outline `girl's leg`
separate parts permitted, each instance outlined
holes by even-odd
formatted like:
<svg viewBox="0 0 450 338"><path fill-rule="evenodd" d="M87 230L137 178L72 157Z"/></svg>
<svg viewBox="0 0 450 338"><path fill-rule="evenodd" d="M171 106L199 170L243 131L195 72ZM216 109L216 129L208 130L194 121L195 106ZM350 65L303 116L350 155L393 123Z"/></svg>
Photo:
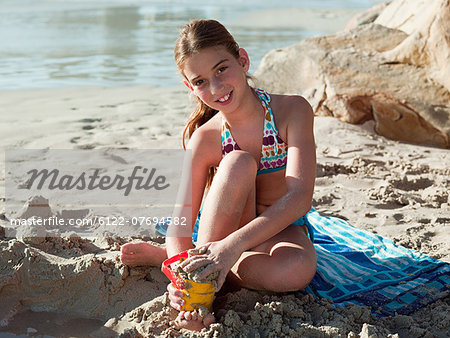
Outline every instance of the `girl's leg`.
<svg viewBox="0 0 450 338"><path fill-rule="evenodd" d="M221 162L204 203L199 225L199 231L197 245L201 245L205 243L222 239L256 217L256 195L255 184L257 168L257 164L253 157L248 153L243 151L233 151L225 157Z"/></svg>
<svg viewBox="0 0 450 338"><path fill-rule="evenodd" d="M233 151L224 158L221 162L205 201L199 227L198 243L200 244L212 241L220 240L244 224L248 222L256 216L255 185L257 166L256 162L249 153L242 151ZM142 242L140 243L129 243L122 246L121 251L121 259L123 263L132 266L145 265L156 266L160 266L167 257L167 254L164 248L153 245L149 243Z"/></svg>
<svg viewBox="0 0 450 338"><path fill-rule="evenodd" d="M145 242L141 242L139 243L130 243L124 244L121 248L121 256L120 256L122 263L123 263L129 266L161 266L162 262L167 258L166 248L158 246Z"/></svg>
<svg viewBox="0 0 450 338"><path fill-rule="evenodd" d="M273 237L249 251L243 253L228 275L228 281L239 286L251 289L272 291L275 292L284 292L300 290L305 288L310 282L314 276L317 262L316 253L312 243L307 234L306 226L291 225Z"/></svg>
<svg viewBox="0 0 450 338"><path fill-rule="evenodd" d="M241 151L233 151L222 160L203 205L203 209L200 221L198 239L197 244L200 245L205 243L222 239L243 225L247 223L256 216L256 202L255 183L257 167L257 163L249 153ZM192 330L198 331L214 322L214 318L212 314L208 314L204 318L193 312L189 312L181 311L175 321L177 326Z"/></svg>

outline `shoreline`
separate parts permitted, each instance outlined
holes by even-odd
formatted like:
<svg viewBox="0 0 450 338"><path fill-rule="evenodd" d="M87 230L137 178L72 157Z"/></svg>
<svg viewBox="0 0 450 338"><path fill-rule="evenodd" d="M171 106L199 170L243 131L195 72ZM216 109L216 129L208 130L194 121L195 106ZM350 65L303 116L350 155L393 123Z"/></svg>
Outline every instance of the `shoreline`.
<svg viewBox="0 0 450 338"><path fill-rule="evenodd" d="M35 27L23 18L29 10L19 6L16 10L5 8L2 13L13 18L23 25L9 33L21 39L5 41L5 56L0 59L4 64L6 70L0 82L0 87L7 88L28 89L23 87L26 81L48 88L58 86L71 87L78 84L111 84L116 87L139 85L150 83L157 85L163 81L166 87L174 86L178 81L172 54L173 46L167 44L167 40L175 42L181 19L187 23L192 17L211 17L224 23L235 36L238 43L247 50L252 58L251 72L254 72L265 54L272 49L286 47L313 35L333 33L342 30L355 13L363 12L366 8L346 9L341 7L326 9L275 8L269 11L265 5L258 11L239 1L240 14L235 14L231 9L222 13L218 11L218 5L210 4L202 10L191 4L185 6L190 9L194 16L183 15L176 21L163 18L168 15L181 15L169 9L148 4L130 4L116 3L112 5L105 2L99 5L77 4L73 5L76 10L71 10L71 5L59 2L51 2L39 11L41 4L32 4L33 12L29 15L38 15L44 20ZM80 39L76 24L78 21L91 35L89 39ZM108 34L130 36L126 51L122 46L124 41L113 38ZM37 50L30 47L34 45L33 39L39 39L46 51ZM71 20L65 31L55 24L61 24L68 16ZM156 31L151 28L160 23L171 30ZM146 39L153 35L160 45L154 46L154 41ZM118 8L124 10L124 17L120 17ZM116 23L121 20L125 22L121 26ZM34 29L41 34L35 37ZM67 45L66 39L71 39L71 44ZM107 36L99 35L99 31L104 32ZM163 17L161 22L157 21L159 16ZM86 24L86 18L93 21ZM66 51L77 50L75 54ZM276 16L270 15L275 10ZM97 47L106 44L105 48Z"/></svg>

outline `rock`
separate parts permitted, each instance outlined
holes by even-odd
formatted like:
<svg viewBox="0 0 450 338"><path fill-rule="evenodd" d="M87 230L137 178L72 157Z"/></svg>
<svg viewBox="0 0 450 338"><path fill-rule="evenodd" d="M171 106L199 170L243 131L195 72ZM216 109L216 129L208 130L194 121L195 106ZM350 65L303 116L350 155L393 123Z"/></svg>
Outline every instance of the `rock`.
<svg viewBox="0 0 450 338"><path fill-rule="evenodd" d="M359 336L362 338L376 338L381 337L378 333L378 332L375 326L365 323L364 323L361 331Z"/></svg>
<svg viewBox="0 0 450 338"><path fill-rule="evenodd" d="M450 91L450 0L437 0L433 1L421 0L398 0L392 2L378 17L374 22L390 28L401 30L408 34L408 37L393 49L384 53L385 57L392 62L396 62L405 63L421 67L425 67L429 76L436 80Z"/></svg>
<svg viewBox="0 0 450 338"><path fill-rule="evenodd" d="M39 331L35 329L30 327L31 328L27 328L27 335L29 335L34 334L38 332Z"/></svg>
<svg viewBox="0 0 450 338"><path fill-rule="evenodd" d="M358 26L374 22L389 3L387 1L386 3L382 3L378 4L367 10L354 16L347 24L345 28L345 30L349 30L354 28Z"/></svg>
<svg viewBox="0 0 450 338"><path fill-rule="evenodd" d="M443 50L432 61L431 56L419 57L417 53L411 52L411 59L401 58L393 52L407 41L420 42L416 38L412 41L409 33L413 28L404 24L400 26L403 30L382 25L388 12L403 5L421 2L417 0L395 0L384 9L373 23L358 26L351 30L325 36L306 39L295 45L281 49L273 50L265 56L255 74L257 85L275 93L294 94L303 95L311 104L316 115L333 116L347 122L358 124L370 120L375 120L375 128L378 133L391 139L450 148L450 93L445 83L450 77L435 76L433 62L442 62L450 49L442 42ZM431 9L426 10L428 20L419 20L418 14L414 26L420 22L423 26L415 29L420 33L428 27L431 35L422 35L430 40L419 40L422 45L431 50L431 44L446 38L445 33L436 28L430 28ZM437 10L450 12L449 0L434 1L432 7L437 18L432 25L443 25L445 15ZM447 65L441 65L444 70L450 66L447 58ZM417 12L421 7L413 7Z"/></svg>

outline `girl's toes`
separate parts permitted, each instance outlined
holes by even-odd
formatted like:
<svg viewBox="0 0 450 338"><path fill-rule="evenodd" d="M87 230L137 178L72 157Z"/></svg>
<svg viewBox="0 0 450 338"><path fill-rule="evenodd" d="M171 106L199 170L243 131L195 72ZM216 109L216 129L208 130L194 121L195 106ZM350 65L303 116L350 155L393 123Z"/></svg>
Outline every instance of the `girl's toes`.
<svg viewBox="0 0 450 338"><path fill-rule="evenodd" d="M203 323L205 327L208 327L215 322L215 320L214 316L210 313L208 313L203 319Z"/></svg>

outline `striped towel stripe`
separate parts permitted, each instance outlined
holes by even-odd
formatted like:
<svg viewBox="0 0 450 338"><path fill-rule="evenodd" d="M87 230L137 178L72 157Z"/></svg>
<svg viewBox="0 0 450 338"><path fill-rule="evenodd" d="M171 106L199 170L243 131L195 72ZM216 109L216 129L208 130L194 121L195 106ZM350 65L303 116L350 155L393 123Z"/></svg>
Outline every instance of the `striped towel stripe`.
<svg viewBox="0 0 450 338"><path fill-rule="evenodd" d="M316 249L318 258L317 273L306 291L316 296L330 299L338 306L343 306L347 304L354 304L370 306L374 314L381 316L385 315L408 314L436 300L444 297L450 293L450 264L432 258L420 253L397 245L391 240L352 226L341 219L320 215L314 208L305 216L314 231L314 245Z"/></svg>

